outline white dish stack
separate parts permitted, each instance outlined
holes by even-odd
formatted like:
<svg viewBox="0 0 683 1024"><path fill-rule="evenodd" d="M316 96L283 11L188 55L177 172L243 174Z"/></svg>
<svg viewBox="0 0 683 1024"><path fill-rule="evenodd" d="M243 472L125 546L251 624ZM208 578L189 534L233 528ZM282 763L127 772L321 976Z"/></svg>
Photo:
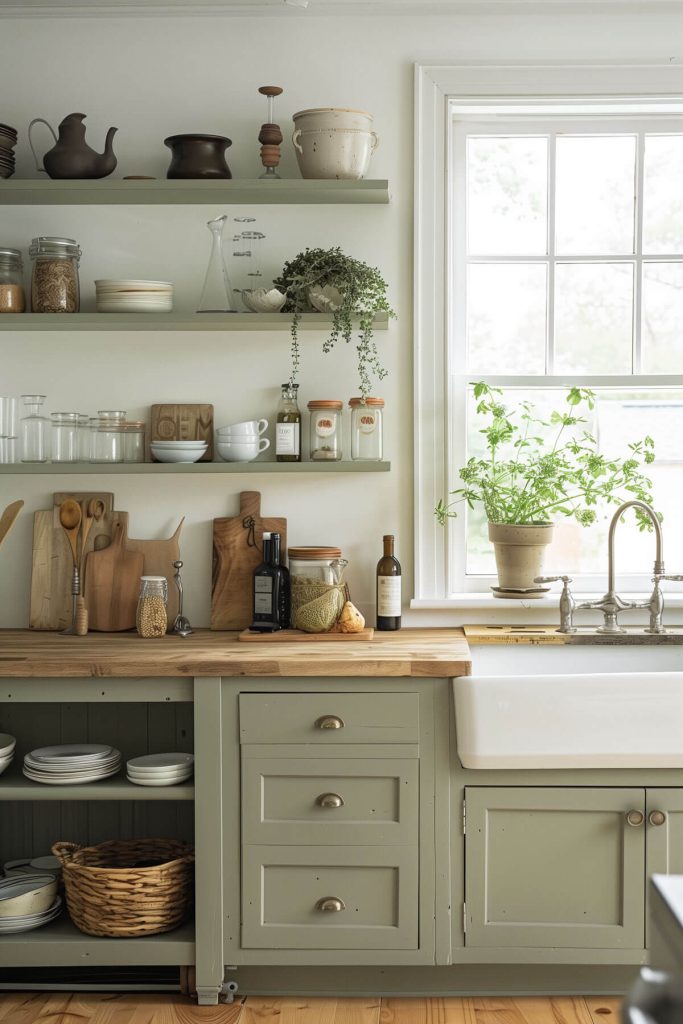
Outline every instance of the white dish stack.
<svg viewBox="0 0 683 1024"><path fill-rule="evenodd" d="M180 752L145 755L127 761L127 777L130 782L142 786L172 786L189 780L193 773L194 755Z"/></svg>
<svg viewBox="0 0 683 1024"><path fill-rule="evenodd" d="M119 280L101 279L95 281L96 291L96 312L106 313L125 312L148 312L152 313L173 312L173 286L171 282L138 280Z"/></svg>
<svg viewBox="0 0 683 1024"><path fill-rule="evenodd" d="M0 879L0 934L15 934L32 930L46 924L60 914L63 900L57 895L57 878L52 875L23 875Z"/></svg>
<svg viewBox="0 0 683 1024"><path fill-rule="evenodd" d="M120 751L108 745L92 744L76 744L38 748L25 756L23 774L33 781L50 785L77 785L98 781L116 774L120 769L122 760Z"/></svg>
<svg viewBox="0 0 683 1024"><path fill-rule="evenodd" d="M184 441L175 440L173 441L152 441L150 445L151 452L156 461L167 463L193 463L199 461L208 449L208 443L203 441L188 440Z"/></svg>
<svg viewBox="0 0 683 1024"><path fill-rule="evenodd" d="M11 763L14 757L16 743L16 739L12 736L8 734L0 733L0 776Z"/></svg>

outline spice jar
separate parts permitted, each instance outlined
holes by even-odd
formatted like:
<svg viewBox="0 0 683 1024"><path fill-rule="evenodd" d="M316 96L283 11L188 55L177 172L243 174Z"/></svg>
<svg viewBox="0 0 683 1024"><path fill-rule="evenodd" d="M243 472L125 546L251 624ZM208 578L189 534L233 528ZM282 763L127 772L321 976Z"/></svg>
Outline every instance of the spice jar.
<svg viewBox="0 0 683 1024"><path fill-rule="evenodd" d="M310 413L310 457L312 461L340 461L342 456L341 439L342 414L343 402L335 400L313 400L308 402L308 409Z"/></svg>
<svg viewBox="0 0 683 1024"><path fill-rule="evenodd" d="M123 426L127 412L119 410L99 410L98 417L91 420L91 448L90 461L97 463L119 463L123 461Z"/></svg>
<svg viewBox="0 0 683 1024"><path fill-rule="evenodd" d="M79 461L79 413L57 412L51 414L52 426L52 463L74 463Z"/></svg>
<svg viewBox="0 0 683 1024"><path fill-rule="evenodd" d="M53 237L38 237L33 239L29 251L33 264L31 287L31 310L35 313L74 313L79 311L80 303L78 268L81 251L77 243L72 239Z"/></svg>
<svg viewBox="0 0 683 1024"><path fill-rule="evenodd" d="M140 581L140 587L136 618L136 628L139 635L145 638L160 637L165 635L167 630L167 610L168 586L166 578L162 576L141 576Z"/></svg>
<svg viewBox="0 0 683 1024"><path fill-rule="evenodd" d="M25 309L25 294L23 280L23 267L20 250L9 248L0 248L0 313L23 313Z"/></svg>
<svg viewBox="0 0 683 1024"><path fill-rule="evenodd" d="M123 437L123 463L143 463L145 454L145 423L142 421L126 421L121 424L121 430Z"/></svg>
<svg viewBox="0 0 683 1024"><path fill-rule="evenodd" d="M383 427L382 422L383 416L384 400L379 398L366 397L364 402L362 398L358 397L350 399L349 404L351 408L351 460L368 461L381 461L383 454Z"/></svg>

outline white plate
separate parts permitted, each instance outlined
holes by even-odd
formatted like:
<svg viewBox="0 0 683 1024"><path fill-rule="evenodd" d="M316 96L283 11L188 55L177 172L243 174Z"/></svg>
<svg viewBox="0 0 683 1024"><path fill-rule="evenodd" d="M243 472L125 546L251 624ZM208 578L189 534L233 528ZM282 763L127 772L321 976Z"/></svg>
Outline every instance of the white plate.
<svg viewBox="0 0 683 1024"><path fill-rule="evenodd" d="M111 759L106 762L100 762L96 764L78 765L65 764L52 766L41 763L31 762L28 758L24 760L24 767L36 774L51 776L55 775L76 776L84 774L90 774L103 771L107 771L118 766L122 763L120 758Z"/></svg>
<svg viewBox="0 0 683 1024"><path fill-rule="evenodd" d="M185 448L190 448L207 447L208 445L206 441L198 440L166 440L162 441L158 440L154 440L150 443L155 447L159 447L170 448L174 447Z"/></svg>
<svg viewBox="0 0 683 1024"><path fill-rule="evenodd" d="M129 778L133 778L142 781L150 781L179 780L189 778L193 773L192 769L167 770L154 772L144 772L134 769L128 769L127 774Z"/></svg>
<svg viewBox="0 0 683 1024"><path fill-rule="evenodd" d="M143 755L133 758L127 761L127 767L140 768L173 768L186 766L190 766L194 764L194 755L186 752L175 752L167 753L162 753Z"/></svg>
<svg viewBox="0 0 683 1024"><path fill-rule="evenodd" d="M0 733L0 759L9 755L14 751L16 744L16 738L10 735L11 734Z"/></svg>
<svg viewBox="0 0 683 1024"><path fill-rule="evenodd" d="M177 774L192 771L195 766L191 763L183 764L170 767L138 767L129 763L126 770L130 773L142 776L162 776L172 774Z"/></svg>
<svg viewBox="0 0 683 1024"><path fill-rule="evenodd" d="M38 760L46 758L52 760L67 757L105 757L113 753L118 753L112 746L100 744L61 744L59 745L42 747L30 751L30 756Z"/></svg>
<svg viewBox="0 0 683 1024"><path fill-rule="evenodd" d="M166 281L157 281L138 279L97 279L94 281L96 288L119 288L134 289L138 288L149 289L173 289L173 283Z"/></svg>
<svg viewBox="0 0 683 1024"><path fill-rule="evenodd" d="M127 777L129 782L136 785L145 786L160 787L176 785L187 780L183 778L163 780L159 779L153 779L143 780L129 775ZM187 776L188 779L191 776Z"/></svg>
<svg viewBox="0 0 683 1024"><path fill-rule="evenodd" d="M71 776L66 777L62 776L35 776L28 770L24 768L24 775L31 780L42 784L53 785L76 785L85 784L102 780L118 773L119 769L118 767L112 771L101 774L85 775L75 778Z"/></svg>

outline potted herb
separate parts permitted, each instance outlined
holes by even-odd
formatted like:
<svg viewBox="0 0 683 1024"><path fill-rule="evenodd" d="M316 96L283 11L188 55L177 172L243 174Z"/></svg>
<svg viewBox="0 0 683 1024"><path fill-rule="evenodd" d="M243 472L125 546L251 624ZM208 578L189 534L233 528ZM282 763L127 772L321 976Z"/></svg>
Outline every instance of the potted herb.
<svg viewBox="0 0 683 1024"><path fill-rule="evenodd" d="M291 329L292 372L289 383L294 383L299 367L299 349L298 330L301 313L316 311L332 313L332 327L329 337L323 342L323 352L329 352L340 339L350 343L353 332L353 319L357 318L359 327L356 346L360 393L364 399L372 389L372 377L382 380L387 372L381 365L373 334L373 319L378 312L386 312L392 317L397 316L389 305L386 295L387 286L377 269L344 254L339 247L328 249L307 249L285 264L281 274L274 282L274 286L286 295L286 301L282 311L293 314Z"/></svg>
<svg viewBox="0 0 683 1024"><path fill-rule="evenodd" d="M545 547L551 542L555 515L573 516L583 527L596 522L598 503L619 504L634 497L651 504L651 482L640 470L654 461L654 443L651 437L628 444L629 454L622 458L609 458L599 452L596 438L581 426L587 420L579 414L582 406L591 411L595 403L594 391L574 386L566 392L567 407L541 419L530 402L522 402L517 413L510 411L501 401L502 390L477 381L474 385L477 414L485 418L481 432L488 452L484 457L473 456L458 472L463 485L451 492L454 502L440 501L434 512L442 525L448 517L457 515L452 505L464 502L471 508L481 502L488 521L489 540L493 541L500 588L512 590L534 589L534 577L541 573ZM637 508L640 529L650 528L649 520Z"/></svg>

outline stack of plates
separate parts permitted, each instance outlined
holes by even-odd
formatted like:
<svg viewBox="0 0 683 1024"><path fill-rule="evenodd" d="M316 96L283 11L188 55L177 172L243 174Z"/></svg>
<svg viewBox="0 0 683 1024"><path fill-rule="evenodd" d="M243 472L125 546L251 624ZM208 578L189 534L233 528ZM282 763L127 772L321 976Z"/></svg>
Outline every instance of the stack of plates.
<svg viewBox="0 0 683 1024"><path fill-rule="evenodd" d="M191 441L151 441L151 453L157 461L169 463L192 463L197 461L204 455L208 448L208 444L203 441Z"/></svg>
<svg viewBox="0 0 683 1024"><path fill-rule="evenodd" d="M12 736L8 734L0 733L0 776L10 764L13 760L16 744L16 739Z"/></svg>
<svg viewBox="0 0 683 1024"><path fill-rule="evenodd" d="M173 312L173 286L171 282L136 280L95 280L97 312L109 313L116 312Z"/></svg>
<svg viewBox="0 0 683 1024"><path fill-rule="evenodd" d="M96 744L77 744L38 748L25 756L23 774L33 781L55 785L76 785L97 781L116 774L121 766L121 753L111 746Z"/></svg>
<svg viewBox="0 0 683 1024"><path fill-rule="evenodd" d="M13 916L0 917L0 935L21 933L36 929L52 921L60 914L62 906L61 897L56 896L50 906L42 912Z"/></svg>
<svg viewBox="0 0 683 1024"><path fill-rule="evenodd" d="M7 125L0 123L0 178L9 178L14 174L15 166L15 159L13 150L17 140L17 133L15 129Z"/></svg>
<svg viewBox="0 0 683 1024"><path fill-rule="evenodd" d="M163 753L142 756L131 759L127 763L127 776L129 781L137 785L146 786L170 786L186 781L192 776L194 758L192 754L182 753Z"/></svg>

